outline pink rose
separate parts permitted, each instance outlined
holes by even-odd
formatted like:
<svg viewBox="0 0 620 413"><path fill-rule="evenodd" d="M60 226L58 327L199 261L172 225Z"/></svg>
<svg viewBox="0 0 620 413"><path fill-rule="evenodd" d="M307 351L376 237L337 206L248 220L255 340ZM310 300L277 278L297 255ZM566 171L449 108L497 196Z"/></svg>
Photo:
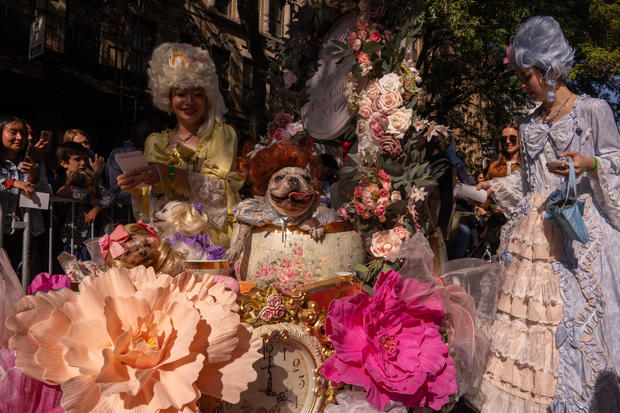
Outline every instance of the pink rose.
<svg viewBox="0 0 620 413"><path fill-rule="evenodd" d="M377 199L376 205L386 207L390 204L390 200L389 197L385 196L387 197L381 197Z"/></svg>
<svg viewBox="0 0 620 413"><path fill-rule="evenodd" d="M374 214L378 217L384 217L386 212L385 207L383 206L377 206L374 210Z"/></svg>
<svg viewBox="0 0 620 413"><path fill-rule="evenodd" d="M381 180L382 187L388 190L392 189L391 188L391 181L387 180Z"/></svg>
<svg viewBox="0 0 620 413"><path fill-rule="evenodd" d="M390 198L392 202L396 202L402 200L402 196L400 192L396 191L393 191Z"/></svg>
<svg viewBox="0 0 620 413"><path fill-rule="evenodd" d="M402 240L404 240L409 239L410 235L409 231L404 227L402 226L397 226L392 229L392 231Z"/></svg>
<svg viewBox="0 0 620 413"><path fill-rule="evenodd" d="M299 256L303 256L303 247L298 245L294 247L294 254Z"/></svg>
<svg viewBox="0 0 620 413"><path fill-rule="evenodd" d="M362 41L360 39L356 39L351 46L354 51L359 51L361 49L362 45Z"/></svg>
<svg viewBox="0 0 620 413"><path fill-rule="evenodd" d="M363 190L362 186L359 185L355 187L354 193L354 197L359 198L361 198L363 191Z"/></svg>
<svg viewBox="0 0 620 413"><path fill-rule="evenodd" d="M350 218L349 214L348 214L347 210L341 207L340 209L339 207L338 214L345 220L349 220Z"/></svg>
<svg viewBox="0 0 620 413"><path fill-rule="evenodd" d="M379 140L379 145L382 153L390 155L391 157L395 157L399 155L402 151L402 147L400 141L389 135L383 135Z"/></svg>
<svg viewBox="0 0 620 413"><path fill-rule="evenodd" d="M364 219L369 219L372 215L370 211L368 210L367 210L365 211L361 214L361 217Z"/></svg>
<svg viewBox="0 0 620 413"><path fill-rule="evenodd" d="M286 141L290 140L291 136L289 132L288 132L286 128L277 128L273 135L273 139L281 141Z"/></svg>
<svg viewBox="0 0 620 413"><path fill-rule="evenodd" d="M367 207L364 205L360 203L354 203L354 207L357 213L357 214L362 215L367 212Z"/></svg>
<svg viewBox="0 0 620 413"><path fill-rule="evenodd" d="M294 120L292 115L285 112L279 112L275 114L274 118L274 122L278 128L284 128L290 123Z"/></svg>
<svg viewBox="0 0 620 413"><path fill-rule="evenodd" d="M352 31L348 34L347 40L350 47L353 48L353 45L357 39L357 37L356 32Z"/></svg>
<svg viewBox="0 0 620 413"><path fill-rule="evenodd" d="M374 112L373 107L373 103L368 97L364 96L365 97L362 97L358 103L359 107L358 114L364 119L368 119L372 116Z"/></svg>
<svg viewBox="0 0 620 413"><path fill-rule="evenodd" d="M259 315L260 318L265 321L269 321L273 318L274 314L274 309L273 309L269 306L265 306L260 310Z"/></svg>
<svg viewBox="0 0 620 413"><path fill-rule="evenodd" d="M402 244L402 241L397 234L389 230L375 232L373 235L370 244L370 252L374 257L387 259L388 254L392 255L398 252Z"/></svg>
<svg viewBox="0 0 620 413"><path fill-rule="evenodd" d="M359 30L357 33L357 36L359 40L363 41L367 39L368 35L367 31L363 30Z"/></svg>
<svg viewBox="0 0 620 413"><path fill-rule="evenodd" d="M380 42L381 40L381 35L376 31L372 31L374 32L371 32L369 37L369 41Z"/></svg>
<svg viewBox="0 0 620 413"><path fill-rule="evenodd" d="M279 279L287 288L296 282L297 278L297 273L295 269L291 268L282 268L280 271L279 275Z"/></svg>
<svg viewBox="0 0 620 413"><path fill-rule="evenodd" d="M387 115L391 114L403 104L402 96L399 92L393 91L389 91L380 95L375 101L377 108Z"/></svg>
<svg viewBox="0 0 620 413"><path fill-rule="evenodd" d="M378 185L374 184L370 184L372 185L368 185L367 188L370 192L374 194L378 193L379 189Z"/></svg>
<svg viewBox="0 0 620 413"><path fill-rule="evenodd" d="M370 59L368 55L368 54L358 50L355 54L355 56L360 64L364 65L366 64L370 64Z"/></svg>
<svg viewBox="0 0 620 413"><path fill-rule="evenodd" d="M378 172L378 175L380 179L387 180L391 180L392 178L389 174L382 169L381 168Z"/></svg>
<svg viewBox="0 0 620 413"><path fill-rule="evenodd" d="M380 197L389 197L389 191L387 189L383 188L379 190L378 195Z"/></svg>
<svg viewBox="0 0 620 413"><path fill-rule="evenodd" d="M362 197L361 197L363 204L369 207L373 207L374 205L374 197L372 191L365 189L362 194Z"/></svg>
<svg viewBox="0 0 620 413"><path fill-rule="evenodd" d="M358 21L356 24L356 28L358 31L362 30L366 30L369 26L369 22L367 21Z"/></svg>
<svg viewBox="0 0 620 413"><path fill-rule="evenodd" d="M369 126L368 124L370 134L373 138L380 141L380 138L386 136L385 132L389 124L387 116L383 114L379 113L374 113L371 117L369 121Z"/></svg>

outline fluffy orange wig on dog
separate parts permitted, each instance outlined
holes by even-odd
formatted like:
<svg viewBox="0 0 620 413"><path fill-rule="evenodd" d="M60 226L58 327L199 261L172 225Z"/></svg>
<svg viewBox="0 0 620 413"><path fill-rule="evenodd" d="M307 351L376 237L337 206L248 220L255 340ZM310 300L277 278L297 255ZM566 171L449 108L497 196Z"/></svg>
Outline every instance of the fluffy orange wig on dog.
<svg viewBox="0 0 620 413"><path fill-rule="evenodd" d="M248 170L248 174L249 182L252 183L252 191L255 196L260 196L264 195L268 187L271 176L279 170L286 167L297 167L304 168L309 164L311 168L314 189L321 192L321 186L318 178L320 175L321 165L320 160L306 149L286 142L278 142L256 153L254 157L250 158L246 157L240 161L240 168Z"/></svg>

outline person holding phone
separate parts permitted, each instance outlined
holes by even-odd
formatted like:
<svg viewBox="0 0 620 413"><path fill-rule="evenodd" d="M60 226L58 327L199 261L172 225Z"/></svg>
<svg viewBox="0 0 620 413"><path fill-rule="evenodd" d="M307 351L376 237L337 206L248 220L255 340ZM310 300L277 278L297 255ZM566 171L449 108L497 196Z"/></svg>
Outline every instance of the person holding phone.
<svg viewBox="0 0 620 413"><path fill-rule="evenodd" d="M620 138L612 110L605 101L584 95L576 96L565 83L572 66L574 53L557 21L550 17L535 16L523 23L511 40L505 62L512 66L528 98L543 103L534 112L519 122L520 147L523 161L516 173L480 183L509 216L509 222L504 226L499 252L503 282L497 302L497 316L490 330L493 350L481 387L484 403L475 403L482 413L509 411L515 413L580 411L620 412L620 396L616 366L620 366L620 296L618 286L620 271ZM565 167L567 157L572 159L576 171L578 197L585 202L583 217L589 240L586 244L571 239L544 219L549 194L562 185L569 168Z"/></svg>
<svg viewBox="0 0 620 413"><path fill-rule="evenodd" d="M149 85L155 106L166 112L174 114L177 123L174 128L150 135L146 141L144 151L149 167L120 175L117 179L120 188L129 192L142 202L142 220L147 220L168 200L189 200L203 204L209 215L221 215L209 209L216 208L221 212L218 202L213 201L214 193L222 193L220 199L225 198L228 218L216 235L211 233L212 239L225 240L223 246L228 247L233 221L232 206L241 200L238 193L244 181L244 176L234 171L234 162L237 150L237 134L232 127L224 123L225 104L219 89L217 72L208 51L188 44L163 43L154 50L149 66ZM150 185L145 189L136 188L141 184Z"/></svg>

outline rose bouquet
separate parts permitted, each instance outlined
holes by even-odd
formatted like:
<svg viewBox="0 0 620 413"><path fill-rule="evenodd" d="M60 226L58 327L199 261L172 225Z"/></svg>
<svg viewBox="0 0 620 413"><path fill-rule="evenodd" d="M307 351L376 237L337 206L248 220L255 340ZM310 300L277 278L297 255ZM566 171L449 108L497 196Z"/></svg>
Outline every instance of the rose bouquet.
<svg viewBox="0 0 620 413"><path fill-rule="evenodd" d="M313 144L312 139L305 129L301 121L295 122L292 114L285 112L279 112L274 115L274 119L267 124L267 137L263 136L253 149L246 155L251 156L255 153L264 148L277 142L289 141L292 143L303 145L311 148Z"/></svg>

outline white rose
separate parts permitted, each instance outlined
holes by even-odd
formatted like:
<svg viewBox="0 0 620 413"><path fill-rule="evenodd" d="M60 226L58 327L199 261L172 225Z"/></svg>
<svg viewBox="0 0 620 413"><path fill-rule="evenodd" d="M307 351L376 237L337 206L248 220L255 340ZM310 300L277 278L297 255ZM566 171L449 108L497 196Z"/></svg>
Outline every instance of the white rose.
<svg viewBox="0 0 620 413"><path fill-rule="evenodd" d="M356 135L357 135L359 139L366 138L370 138L368 126L368 121L361 119L357 121Z"/></svg>
<svg viewBox="0 0 620 413"><path fill-rule="evenodd" d="M402 135L408 130L410 126L413 113L412 109L400 108L388 116L389 124L387 131L389 134L398 135Z"/></svg>
<svg viewBox="0 0 620 413"><path fill-rule="evenodd" d="M404 91L400 75L394 73L390 73L383 76L378 82L381 93L386 93L389 91L394 91L402 94Z"/></svg>

